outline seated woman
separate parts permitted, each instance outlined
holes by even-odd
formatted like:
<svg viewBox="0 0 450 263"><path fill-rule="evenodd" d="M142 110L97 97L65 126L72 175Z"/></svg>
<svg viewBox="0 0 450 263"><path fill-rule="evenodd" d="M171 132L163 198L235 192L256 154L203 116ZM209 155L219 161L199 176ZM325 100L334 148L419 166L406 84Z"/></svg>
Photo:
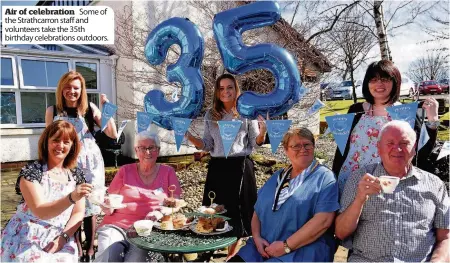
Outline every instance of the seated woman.
<svg viewBox="0 0 450 263"><path fill-rule="evenodd" d="M155 163L159 154L160 144L158 136L147 131L143 131L136 136L135 143L135 149L139 162L122 166L111 183L108 189L108 194L119 194L123 196L123 202L126 206L125 208L108 211L97 231L98 235L98 250L95 261L98 262L134 262L163 260L161 255L153 254L135 247L126 240L124 231L133 225L134 222L145 218L148 213L157 210L160 206L161 200L156 197L154 190L161 189L165 194L165 196L169 195L169 186L175 185L174 197L178 198L181 194L180 184L172 167Z"/></svg>
<svg viewBox="0 0 450 263"><path fill-rule="evenodd" d="M292 164L288 167L278 171L271 177L259 191L251 226L253 236L231 261L242 262L282 261L287 262L311 262L316 261L323 262L332 261L336 246L333 235L326 230L332 225L336 212L339 208L338 197L338 187L333 173L327 168L319 164L314 158L314 152L315 142L313 134L306 128L297 128L287 132L282 141L286 154Z"/></svg>
<svg viewBox="0 0 450 263"><path fill-rule="evenodd" d="M44 131L39 140L38 146L39 152L39 160L25 166L19 174L16 185L16 191L22 198L15 213L6 226L2 233L1 250L1 261L38 262L78 262L78 250L73 238L74 233L79 227L84 216L85 202L84 197L91 193L92 188L91 184L86 184L83 172L76 167L78 154L80 150L80 144L74 127L66 121L56 121L49 125Z"/></svg>

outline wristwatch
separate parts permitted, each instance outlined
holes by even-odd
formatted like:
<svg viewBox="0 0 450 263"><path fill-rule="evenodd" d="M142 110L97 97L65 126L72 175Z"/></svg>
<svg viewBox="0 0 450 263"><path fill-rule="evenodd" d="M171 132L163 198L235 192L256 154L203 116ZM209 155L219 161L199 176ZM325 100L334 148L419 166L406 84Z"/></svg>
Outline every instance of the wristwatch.
<svg viewBox="0 0 450 263"><path fill-rule="evenodd" d="M287 243L287 240L285 240L284 242L283 240L284 250L286 254L287 254L291 253L291 249L289 247Z"/></svg>
<svg viewBox="0 0 450 263"><path fill-rule="evenodd" d="M70 240L70 238L68 234L64 232L59 236L62 236L65 240L67 244Z"/></svg>
<svg viewBox="0 0 450 263"><path fill-rule="evenodd" d="M429 127L431 129L437 129L438 126L439 128L440 123L439 119L438 121L429 121L425 122L428 128Z"/></svg>

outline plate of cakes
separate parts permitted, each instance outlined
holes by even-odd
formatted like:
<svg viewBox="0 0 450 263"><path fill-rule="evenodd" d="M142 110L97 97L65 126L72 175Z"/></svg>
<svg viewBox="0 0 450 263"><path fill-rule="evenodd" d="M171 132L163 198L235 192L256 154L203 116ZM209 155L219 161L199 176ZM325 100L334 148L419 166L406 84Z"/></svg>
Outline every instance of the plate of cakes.
<svg viewBox="0 0 450 263"><path fill-rule="evenodd" d="M197 209L197 210L199 213L211 215L218 214L218 215L226 213L227 211L223 205L219 205L214 203L213 204L207 207L208 206L202 206Z"/></svg>
<svg viewBox="0 0 450 263"><path fill-rule="evenodd" d="M161 212L165 215L170 215L173 213L177 212L182 208L187 206L187 202L182 199L170 198L165 198L162 203L160 209Z"/></svg>
<svg viewBox="0 0 450 263"><path fill-rule="evenodd" d="M155 222L153 227L160 230L169 231L183 230L187 230L189 229L189 225L193 223L194 222L194 218L193 217L189 218L187 217L183 214L178 213L176 214L163 216L161 219Z"/></svg>
<svg viewBox="0 0 450 263"><path fill-rule="evenodd" d="M199 217L199 218L189 225L189 229L195 233L201 235L217 235L225 233L231 231L233 228L224 218L220 217Z"/></svg>

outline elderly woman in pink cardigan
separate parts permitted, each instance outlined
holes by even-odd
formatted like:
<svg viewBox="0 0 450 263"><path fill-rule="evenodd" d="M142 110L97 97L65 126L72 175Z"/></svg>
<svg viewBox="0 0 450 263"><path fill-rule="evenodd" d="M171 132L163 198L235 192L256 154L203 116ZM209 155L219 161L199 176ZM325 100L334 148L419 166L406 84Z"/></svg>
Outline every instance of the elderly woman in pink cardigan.
<svg viewBox="0 0 450 263"><path fill-rule="evenodd" d="M113 180L108 189L108 194L119 194L123 196L123 203L127 207L108 211L98 229L98 250L95 261L102 262L125 262L154 261L163 260L161 256L157 254L153 254L135 247L126 240L124 230L132 226L134 222L145 218L147 214L159 208L161 200L160 195L161 191L164 192L164 197L169 195L168 187L172 185L177 186L173 196L177 198L181 195L180 184L172 167L156 163L160 148L160 142L158 136L147 131L143 131L136 136L135 145L135 150L140 162L122 166Z"/></svg>

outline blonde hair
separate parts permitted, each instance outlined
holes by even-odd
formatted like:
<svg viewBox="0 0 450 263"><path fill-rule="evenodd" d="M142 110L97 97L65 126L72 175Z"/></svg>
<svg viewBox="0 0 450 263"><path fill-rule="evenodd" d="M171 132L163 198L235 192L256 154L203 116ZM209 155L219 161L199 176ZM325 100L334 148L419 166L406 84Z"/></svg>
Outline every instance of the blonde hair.
<svg viewBox="0 0 450 263"><path fill-rule="evenodd" d="M241 93L240 89L238 85L237 81L233 75L229 74L223 74L217 78L215 84L213 96L213 106L210 110L210 113L212 117L212 120L218 121L222 119L223 115L224 107L224 105L222 101L220 101L220 82L224 79L230 79L233 83L235 88L236 94L234 103L234 107L232 109L233 114L235 118L239 118L239 113L237 112L236 105L237 99Z"/></svg>
<svg viewBox="0 0 450 263"><path fill-rule="evenodd" d="M75 80L80 80L81 84L81 94L78 100L77 111L80 116L84 116L87 111L88 107L88 100L87 96L85 80L82 75L78 72L74 71L69 71L62 76L59 81L56 92L56 108L57 112L61 112L65 111L66 104L63 95L63 90L66 85Z"/></svg>

